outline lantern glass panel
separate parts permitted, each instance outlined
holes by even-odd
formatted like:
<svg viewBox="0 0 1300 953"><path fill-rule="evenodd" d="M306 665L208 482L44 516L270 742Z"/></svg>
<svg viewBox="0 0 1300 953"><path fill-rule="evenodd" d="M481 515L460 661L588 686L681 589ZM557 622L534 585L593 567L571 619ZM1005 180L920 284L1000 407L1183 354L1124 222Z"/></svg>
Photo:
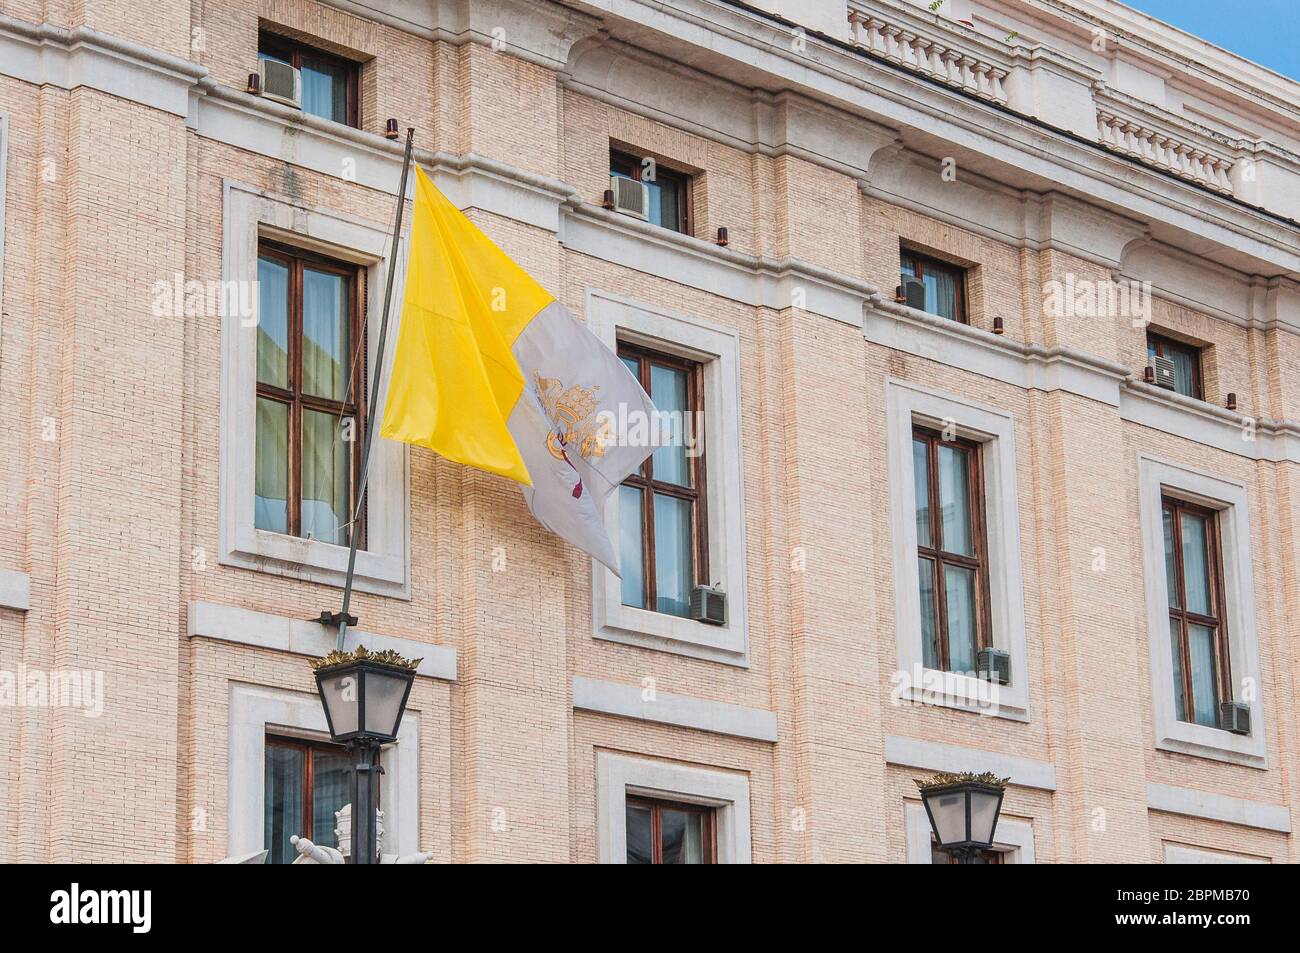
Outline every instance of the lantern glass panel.
<svg viewBox="0 0 1300 953"><path fill-rule="evenodd" d="M333 734L336 737L352 733L358 730L360 686L359 682L360 674L354 669L347 669L323 676L320 680L320 690L331 725Z"/></svg>
<svg viewBox="0 0 1300 953"><path fill-rule="evenodd" d="M969 795L971 802L971 831L970 835L972 840L986 846L992 843L995 832L999 809L1001 795L993 792L974 790Z"/></svg>
<svg viewBox="0 0 1300 953"><path fill-rule="evenodd" d="M964 792L959 790L930 796L927 801L933 819L936 835L942 845L961 843L966 840L966 798Z"/></svg>
<svg viewBox="0 0 1300 953"><path fill-rule="evenodd" d="M408 675L368 669L365 673L365 730L367 734L389 737L395 736L402 712L402 706L410 680Z"/></svg>

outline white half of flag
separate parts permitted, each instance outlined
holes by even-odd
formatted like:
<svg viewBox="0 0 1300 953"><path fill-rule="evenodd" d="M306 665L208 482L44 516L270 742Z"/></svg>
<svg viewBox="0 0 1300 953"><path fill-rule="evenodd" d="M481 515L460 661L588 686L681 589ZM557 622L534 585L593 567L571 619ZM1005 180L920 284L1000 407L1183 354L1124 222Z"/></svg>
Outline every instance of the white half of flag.
<svg viewBox="0 0 1300 953"><path fill-rule="evenodd" d="M640 419L652 425L658 414L649 396L619 358L559 302L552 302L527 324L511 348L525 379L525 388L506 423L533 482L521 489L532 513L541 524L619 574L618 554L605 529L603 516L606 499L652 453L653 445L628 445L617 430L617 422Z"/></svg>

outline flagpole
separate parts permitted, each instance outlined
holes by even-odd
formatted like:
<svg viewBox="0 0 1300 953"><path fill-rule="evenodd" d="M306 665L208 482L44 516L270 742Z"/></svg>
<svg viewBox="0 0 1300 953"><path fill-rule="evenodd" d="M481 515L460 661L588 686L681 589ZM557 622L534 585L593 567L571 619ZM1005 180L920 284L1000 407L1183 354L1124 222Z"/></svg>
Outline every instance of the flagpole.
<svg viewBox="0 0 1300 953"><path fill-rule="evenodd" d="M396 206L395 221L388 265L382 315L372 376L370 399L366 407L364 443L356 506L352 516L348 562L341 609L337 616L338 631L336 649L343 652L349 620L349 610L353 588L358 545L360 520L366 499L371 451L375 430L381 380L383 375L385 347L395 275L398 267L398 251L407 187L408 175L412 160L414 127L408 127ZM358 342L358 347L364 347L364 342Z"/></svg>

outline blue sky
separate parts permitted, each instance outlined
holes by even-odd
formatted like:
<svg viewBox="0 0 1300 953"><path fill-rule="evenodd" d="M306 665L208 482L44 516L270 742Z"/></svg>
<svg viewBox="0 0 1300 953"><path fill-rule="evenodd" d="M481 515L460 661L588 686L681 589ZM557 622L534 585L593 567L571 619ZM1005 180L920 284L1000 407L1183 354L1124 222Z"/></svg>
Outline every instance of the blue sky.
<svg viewBox="0 0 1300 953"><path fill-rule="evenodd" d="M1300 4L1299 0L1160 0L1122 0L1128 5L1300 82Z"/></svg>

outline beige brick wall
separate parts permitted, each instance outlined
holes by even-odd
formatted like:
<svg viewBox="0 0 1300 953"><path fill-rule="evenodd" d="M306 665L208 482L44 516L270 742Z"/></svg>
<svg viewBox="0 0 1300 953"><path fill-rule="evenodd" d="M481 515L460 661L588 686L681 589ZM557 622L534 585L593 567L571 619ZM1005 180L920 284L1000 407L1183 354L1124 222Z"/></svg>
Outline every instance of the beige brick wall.
<svg viewBox="0 0 1300 953"><path fill-rule="evenodd" d="M866 342L856 327L791 308L759 308L571 250L545 230L474 208L470 216L580 317L590 288L611 291L738 331L750 651L744 668L592 639L591 563L534 523L512 485L410 451L411 599L358 594L352 606L366 630L457 649L457 681L419 679L410 706L420 721L420 843L440 861L592 861L596 858L595 754L606 750L740 774L749 780L756 861L902 861L904 807L921 772L884 763L888 734L1055 764L1057 791L1012 787L1005 815L1032 823L1038 861L1153 861L1170 842L1296 861L1294 837L1146 810L1146 783L1163 783L1286 806L1297 803L1295 696L1300 669L1285 626L1300 613L1300 467L1256 462L1121 421L1116 408L1060 391L1034 391ZM233 180L381 225L392 215L390 195L200 136L179 118L84 88L71 93L0 78L0 102L10 121L0 399L17 411L0 439L0 566L30 573L33 605L26 613L0 608L0 666L104 671L108 694L102 719L63 709L0 708L0 804L0 860L216 860L226 853L230 683L313 691L303 657L186 636L186 607L201 600L304 620L338 604L337 588L219 565L221 319L158 319L149 313L150 286L178 271L201 281L222 279L223 183ZM733 251L801 259L893 294L901 242L970 264L970 323L980 329L1002 316L1008 341L1067 346L1133 368L1146 365L1142 331L1125 321L1057 319L1042 310L1044 283L1068 275L1102 281L1108 270L1058 251L1015 247L864 194L856 178L790 155L762 156L568 90L548 68L476 43L433 41L308 0L157 4L148 22L122 4L6 3L10 15L109 31L202 63L216 82L239 89L255 65L258 17L363 57L363 128L376 133L389 115L416 126L420 147L489 158L566 184L593 204L606 186L611 141L694 172L695 237L728 227ZM892 706L890 677L898 668L885 420L885 378L918 383L1008 411L1014 418L1031 717L1024 723L929 706ZM1262 771L1154 750L1135 461L1139 450L1213 471L1249 486L1270 769ZM1209 344L1205 396L1215 404L1234 391L1244 414L1300 418L1300 344L1290 332L1253 330L1158 298L1154 325ZM571 710L574 675L634 685L653 677L658 691L773 711L777 744ZM204 49L189 50L192 26L204 30Z"/></svg>

